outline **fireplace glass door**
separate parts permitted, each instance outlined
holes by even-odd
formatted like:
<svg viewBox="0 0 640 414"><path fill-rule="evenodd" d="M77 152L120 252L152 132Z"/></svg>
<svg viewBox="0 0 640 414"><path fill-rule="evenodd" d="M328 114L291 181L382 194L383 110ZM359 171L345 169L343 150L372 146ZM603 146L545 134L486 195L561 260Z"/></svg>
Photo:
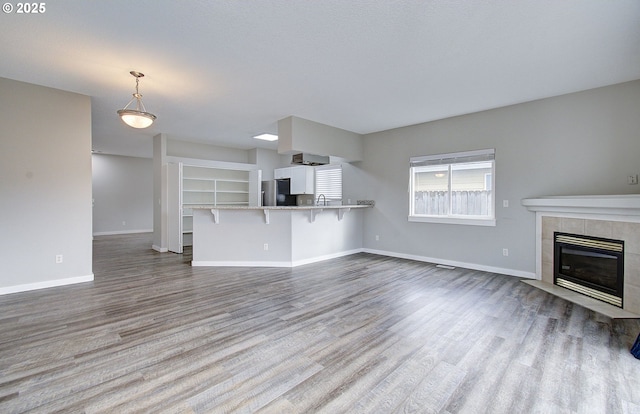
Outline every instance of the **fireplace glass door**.
<svg viewBox="0 0 640 414"><path fill-rule="evenodd" d="M558 285L609 303L622 308L623 286L623 251L624 245L623 241L568 234L556 232L555 236L554 269L554 281Z"/></svg>

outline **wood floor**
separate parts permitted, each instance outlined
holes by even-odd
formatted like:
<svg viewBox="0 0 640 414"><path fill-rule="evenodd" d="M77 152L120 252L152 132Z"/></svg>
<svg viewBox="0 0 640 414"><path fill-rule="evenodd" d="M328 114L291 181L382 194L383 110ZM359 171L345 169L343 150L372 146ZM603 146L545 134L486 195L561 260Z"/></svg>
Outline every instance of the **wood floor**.
<svg viewBox="0 0 640 414"><path fill-rule="evenodd" d="M446 270L429 264L366 254L361 254L291 269L259 268L191 268L188 255L152 252L150 235L98 236L94 243L94 282L0 297L0 412L216 413L233 412L304 413L640 413L640 362L628 352L640 329L639 320L611 320L521 283L518 278L462 269Z"/></svg>

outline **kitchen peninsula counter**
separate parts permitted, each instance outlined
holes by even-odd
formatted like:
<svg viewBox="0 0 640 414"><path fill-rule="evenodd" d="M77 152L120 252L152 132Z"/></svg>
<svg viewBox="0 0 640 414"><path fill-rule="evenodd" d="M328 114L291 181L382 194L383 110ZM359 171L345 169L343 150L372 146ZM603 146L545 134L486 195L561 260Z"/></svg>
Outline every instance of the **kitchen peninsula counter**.
<svg viewBox="0 0 640 414"><path fill-rule="evenodd" d="M286 206L231 206L227 205L223 206L217 206L205 204L203 205L190 205L189 208L196 209L241 210L313 210L321 210L325 209L330 210L348 209L355 208L369 208L373 206L369 205L356 204L348 205L318 205Z"/></svg>
<svg viewBox="0 0 640 414"><path fill-rule="evenodd" d="M291 267L361 252L363 247L363 212L372 205L349 205L269 206L233 206L189 205L193 212L193 266L250 266Z"/></svg>

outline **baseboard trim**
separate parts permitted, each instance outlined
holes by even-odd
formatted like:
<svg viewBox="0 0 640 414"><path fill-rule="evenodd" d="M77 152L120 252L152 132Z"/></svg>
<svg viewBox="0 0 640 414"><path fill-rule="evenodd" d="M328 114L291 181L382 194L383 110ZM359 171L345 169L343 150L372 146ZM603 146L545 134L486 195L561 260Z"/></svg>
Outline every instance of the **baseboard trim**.
<svg viewBox="0 0 640 414"><path fill-rule="evenodd" d="M529 272L513 269L503 268L483 265L472 263L456 261L423 256L386 251L371 249L363 249L364 252L379 255L406 259L437 264L441 264L451 266L494 273L502 274L510 276L520 277L530 279L537 279L536 272Z"/></svg>
<svg viewBox="0 0 640 414"><path fill-rule="evenodd" d="M152 249L158 252L159 252L163 253L168 252L168 248L163 248L159 246L155 245L152 245Z"/></svg>
<svg viewBox="0 0 640 414"><path fill-rule="evenodd" d="M92 236L116 235L130 234L147 233L152 233L154 229L140 229L138 230L128 230L114 231L98 232L94 232Z"/></svg>
<svg viewBox="0 0 640 414"><path fill-rule="evenodd" d="M364 252L364 249L361 248L357 249L334 253L307 259L298 260L292 262L293 266L292 267L320 262L322 261L329 260L342 257Z"/></svg>
<svg viewBox="0 0 640 414"><path fill-rule="evenodd" d="M191 264L194 267L281 267L288 268L293 267L292 262L280 261L192 261Z"/></svg>
<svg viewBox="0 0 640 414"><path fill-rule="evenodd" d="M290 268L337 258L363 252L378 255L405 259L444 265L505 275L530 279L537 279L535 272L528 272L519 270L489 266L472 263L448 260L416 255L371 249L363 248L347 251L306 259L294 261L191 261L193 267L277 267Z"/></svg>
<svg viewBox="0 0 640 414"><path fill-rule="evenodd" d="M90 282L94 280L94 274L89 274L91 275L60 279L47 281L27 284L4 287L0 287L0 295L4 295L48 288L68 285L80 283Z"/></svg>

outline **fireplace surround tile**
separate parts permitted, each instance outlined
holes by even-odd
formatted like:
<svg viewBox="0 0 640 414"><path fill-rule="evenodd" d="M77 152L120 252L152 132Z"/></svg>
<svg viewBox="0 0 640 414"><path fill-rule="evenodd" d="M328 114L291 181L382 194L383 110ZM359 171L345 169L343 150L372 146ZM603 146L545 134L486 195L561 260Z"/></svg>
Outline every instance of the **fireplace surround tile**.
<svg viewBox="0 0 640 414"><path fill-rule="evenodd" d="M613 222L612 225L613 233L620 239L625 241L625 252L640 254L640 223L617 222Z"/></svg>
<svg viewBox="0 0 640 414"><path fill-rule="evenodd" d="M581 235L585 235L585 221L587 220L574 218L569 218L563 217L565 218L561 218L561 226L560 231L567 233L571 233Z"/></svg>
<svg viewBox="0 0 640 414"><path fill-rule="evenodd" d="M552 284L554 283L553 272L553 263L554 262L551 261L547 262L543 262L542 265L542 281L546 282L547 283Z"/></svg>
<svg viewBox="0 0 640 414"><path fill-rule="evenodd" d="M553 240L544 240L542 246L542 262L545 263L553 263L554 255L554 249Z"/></svg>
<svg viewBox="0 0 640 414"><path fill-rule="evenodd" d="M588 236L607 238L612 239L616 239L613 235L613 222L609 221L597 220L585 220L585 235L590 235Z"/></svg>
<svg viewBox="0 0 640 414"><path fill-rule="evenodd" d="M640 288L640 254L630 253L625 253L625 282L638 288Z"/></svg>
<svg viewBox="0 0 640 414"><path fill-rule="evenodd" d="M628 309L636 313L640 313L638 310L640 309L640 288L632 285L628 284L625 286L624 299L623 297L624 303L624 309Z"/></svg>
<svg viewBox="0 0 640 414"><path fill-rule="evenodd" d="M553 240L554 235L554 231L557 231L557 229L561 228L561 217L544 217L542 223L542 240Z"/></svg>

